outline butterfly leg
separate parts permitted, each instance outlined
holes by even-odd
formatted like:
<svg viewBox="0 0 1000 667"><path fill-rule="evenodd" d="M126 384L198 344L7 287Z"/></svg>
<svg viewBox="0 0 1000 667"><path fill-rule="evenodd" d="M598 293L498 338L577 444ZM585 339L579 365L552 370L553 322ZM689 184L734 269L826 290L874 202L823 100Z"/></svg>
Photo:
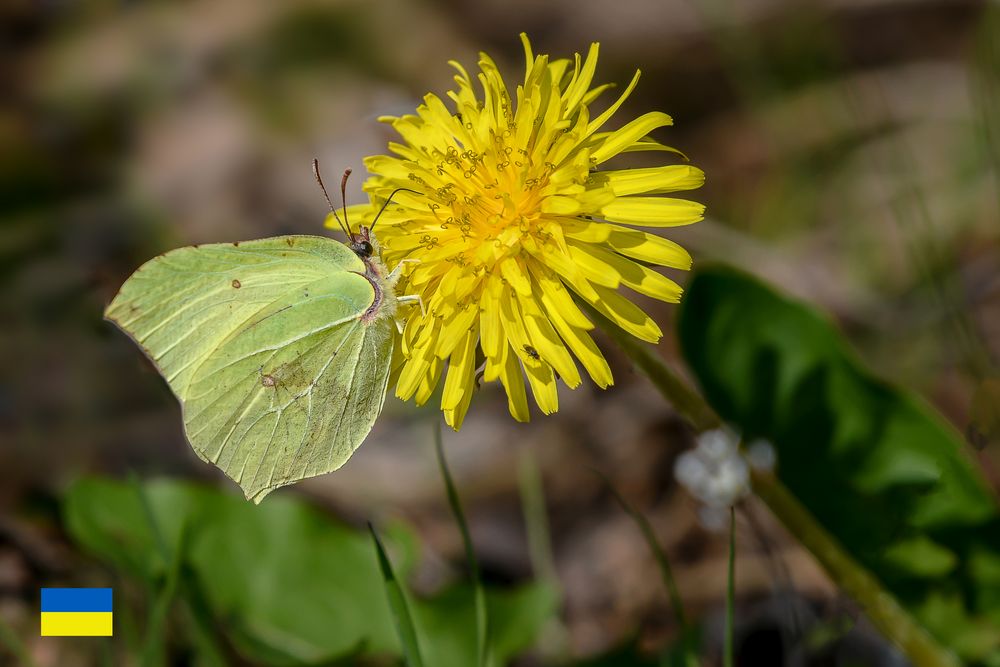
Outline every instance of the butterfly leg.
<svg viewBox="0 0 1000 667"><path fill-rule="evenodd" d="M420 295L405 295L396 297L397 304L403 305L415 303L419 304L422 315L426 315L426 311L424 303Z"/></svg>
<svg viewBox="0 0 1000 667"><path fill-rule="evenodd" d="M420 263L420 259L402 259L390 272L387 277L387 280L390 285L395 285L401 275L401 271L404 264L411 263Z"/></svg>
<svg viewBox="0 0 1000 667"><path fill-rule="evenodd" d="M426 315L424 303L420 295L406 295L402 296L396 297L396 303L403 305L415 303L419 304L422 315ZM397 328L399 333L402 335L405 323L405 319L401 319L397 317L396 322Z"/></svg>

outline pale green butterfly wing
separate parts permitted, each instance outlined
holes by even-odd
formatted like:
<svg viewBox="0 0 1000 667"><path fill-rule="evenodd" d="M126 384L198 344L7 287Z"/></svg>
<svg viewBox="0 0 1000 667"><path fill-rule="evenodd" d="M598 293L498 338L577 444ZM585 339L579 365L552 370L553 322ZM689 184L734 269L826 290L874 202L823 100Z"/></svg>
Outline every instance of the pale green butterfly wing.
<svg viewBox="0 0 1000 667"><path fill-rule="evenodd" d="M276 304L220 345L195 373L184 401L185 430L198 454L220 467L243 488L248 498L258 501L275 488L303 479L335 470L345 463L369 432L382 407L389 378L393 323L389 318L366 325L357 316L304 335L289 336L282 324L285 306ZM312 289L332 297L340 287L339 280L312 284Z"/></svg>
<svg viewBox="0 0 1000 667"><path fill-rule="evenodd" d="M183 406L186 435L195 451L240 484L248 498L258 501L274 488L339 468L367 436L382 406L388 382L395 324L384 316L363 324L361 317L374 303L374 288L363 275L365 264L344 245L324 237L292 236L233 244L217 244L177 249L146 263L128 279L105 314L136 341L156 365Z"/></svg>

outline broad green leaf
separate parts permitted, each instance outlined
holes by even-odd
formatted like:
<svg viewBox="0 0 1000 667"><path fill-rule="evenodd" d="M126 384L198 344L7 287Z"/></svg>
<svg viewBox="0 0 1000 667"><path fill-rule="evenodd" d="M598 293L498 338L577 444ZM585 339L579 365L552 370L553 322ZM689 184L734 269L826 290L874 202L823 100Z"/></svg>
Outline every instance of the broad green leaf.
<svg viewBox="0 0 1000 667"><path fill-rule="evenodd" d="M63 505L63 518L68 531L81 546L112 564L118 570L147 582L153 582L165 576L170 566L158 545L135 485L102 481L97 479L82 479L73 486ZM146 487L156 508L171 507L171 512L156 512L157 527L171 553L180 542L185 520L198 516L204 500L193 488L169 484L154 484Z"/></svg>
<svg viewBox="0 0 1000 667"><path fill-rule="evenodd" d="M198 485L158 480L144 485L156 524L171 550L183 547L182 567L215 620L238 651L262 664L282 666L322 663L353 655L401 655L383 589L382 577L367 533L344 525L294 497L279 497L255 507L236 496ZM67 495L63 512L70 535L90 552L129 575L155 581L163 580L169 571L151 533L134 486L115 482L91 479L77 482ZM425 660L436 667L467 667L475 662L475 604L472 586L455 586L428 600L408 595ZM527 586L509 591L485 590L498 664L503 664L531 643L543 622L554 613L556 597L548 587ZM417 544L410 532L389 524L382 534L392 555L396 573L403 582L416 562Z"/></svg>
<svg viewBox="0 0 1000 667"><path fill-rule="evenodd" d="M917 397L877 379L864 369L830 322L803 304L784 298L753 278L722 267L699 271L690 284L678 323L683 353L709 401L722 418L735 425L747 441L764 437L776 446L779 479L854 557L885 584L901 603L942 642L970 662L997 658L1000 651L1000 581L995 566L1000 560L1000 515L980 473L968 457L960 436ZM984 642L983 624L992 629Z"/></svg>
<svg viewBox="0 0 1000 667"><path fill-rule="evenodd" d="M366 264L342 243L323 237L289 236L245 242L180 248L148 261L127 280L105 314L130 336L153 361L182 405L186 435L198 456L220 468L242 487L247 498L258 502L275 488L337 469L346 462L367 435L381 409L387 389L392 355L394 321L389 317L362 318L378 304L374 285L365 276Z"/></svg>

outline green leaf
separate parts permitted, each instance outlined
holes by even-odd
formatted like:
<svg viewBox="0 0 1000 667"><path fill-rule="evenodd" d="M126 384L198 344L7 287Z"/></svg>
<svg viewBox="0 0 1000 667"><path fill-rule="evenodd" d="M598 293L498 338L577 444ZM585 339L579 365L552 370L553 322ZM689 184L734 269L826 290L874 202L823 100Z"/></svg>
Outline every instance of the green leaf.
<svg viewBox="0 0 1000 667"><path fill-rule="evenodd" d="M779 295L755 279L731 269L718 267L701 270L692 280L677 323L683 353L709 401L722 418L735 425L747 441L764 437L776 447L780 480L824 527L942 642L968 661L984 661L1000 653L1000 586L992 565L1000 555L1000 518L996 504L957 433L916 396L881 381L866 371L829 321L805 305ZM991 623L992 641L980 641L982 623ZM948 600L949 614L941 614L942 600Z"/></svg>
<svg viewBox="0 0 1000 667"><path fill-rule="evenodd" d="M344 525L292 496L278 496L256 507L236 496L199 485L157 480L143 486L148 507L170 553L175 553L188 580L178 587L177 595L197 593L196 606L203 604L234 649L258 663L279 666L322 664L353 655L384 656L401 654L384 593L382 577L367 533ZM154 583L163 582L177 562L165 562L133 485L93 479L79 481L68 492L63 511L68 531L81 546L124 573ZM471 587L459 585L427 600L408 596L428 663L437 667L467 667L475 661L475 605ZM553 613L556 596L545 587L527 586L509 591L485 591L494 633L494 650L500 665L530 645L543 621ZM415 563L419 546L411 533L397 525L388 525L382 535L393 553L396 574L402 582Z"/></svg>

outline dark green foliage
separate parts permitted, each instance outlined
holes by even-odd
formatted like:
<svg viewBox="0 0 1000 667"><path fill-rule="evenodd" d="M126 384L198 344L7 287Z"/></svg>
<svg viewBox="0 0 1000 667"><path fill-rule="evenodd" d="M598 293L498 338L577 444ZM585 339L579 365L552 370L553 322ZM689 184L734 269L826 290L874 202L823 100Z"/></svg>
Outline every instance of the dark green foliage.
<svg viewBox="0 0 1000 667"><path fill-rule="evenodd" d="M942 642L968 661L1000 660L1000 518L996 504L964 448L961 437L916 397L875 378L862 367L831 323L806 306L780 296L755 279L721 266L700 271L692 281L678 322L682 349L706 396L720 416L740 429L745 441L766 437L777 449L779 478L860 563L870 570Z"/></svg>

